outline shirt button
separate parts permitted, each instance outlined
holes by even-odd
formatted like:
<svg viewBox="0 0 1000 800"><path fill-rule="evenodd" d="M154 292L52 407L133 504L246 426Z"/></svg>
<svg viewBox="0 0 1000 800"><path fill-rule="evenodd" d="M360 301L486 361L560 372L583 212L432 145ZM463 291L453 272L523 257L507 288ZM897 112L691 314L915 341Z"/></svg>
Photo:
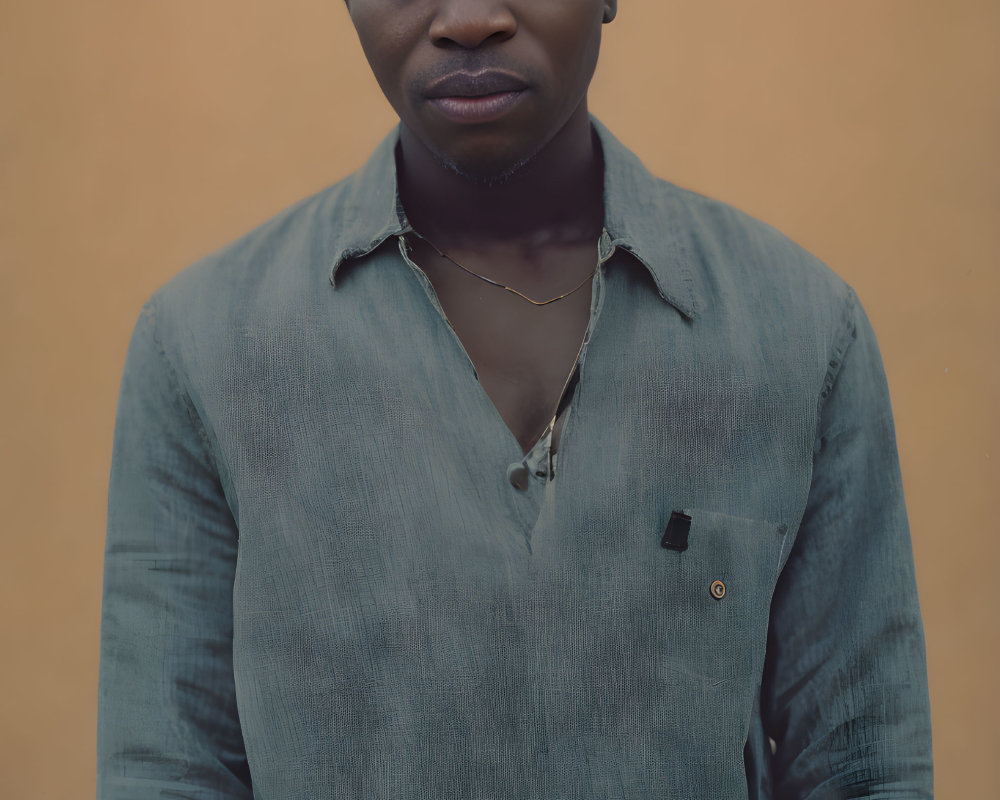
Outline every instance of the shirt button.
<svg viewBox="0 0 1000 800"><path fill-rule="evenodd" d="M710 592L715 599L721 599L726 593L726 586L722 581L716 580L711 585Z"/></svg>
<svg viewBox="0 0 1000 800"><path fill-rule="evenodd" d="M530 475L529 467L522 463L518 462L510 465L507 470L507 477L511 485L521 491L525 491L529 487Z"/></svg>

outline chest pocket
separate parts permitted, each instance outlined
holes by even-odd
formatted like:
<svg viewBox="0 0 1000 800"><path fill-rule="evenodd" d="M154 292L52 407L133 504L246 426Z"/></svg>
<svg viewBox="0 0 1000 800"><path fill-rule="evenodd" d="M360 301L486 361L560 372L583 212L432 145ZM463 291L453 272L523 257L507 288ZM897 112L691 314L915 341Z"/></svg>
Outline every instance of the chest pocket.
<svg viewBox="0 0 1000 800"><path fill-rule="evenodd" d="M661 681L688 683L692 681L712 687L733 681L751 688L757 684L763 665L770 604L786 529L785 524L728 515L693 507L682 511L690 520L674 517L665 536L668 547L657 544L659 563L656 600L664 623L658 669Z"/></svg>

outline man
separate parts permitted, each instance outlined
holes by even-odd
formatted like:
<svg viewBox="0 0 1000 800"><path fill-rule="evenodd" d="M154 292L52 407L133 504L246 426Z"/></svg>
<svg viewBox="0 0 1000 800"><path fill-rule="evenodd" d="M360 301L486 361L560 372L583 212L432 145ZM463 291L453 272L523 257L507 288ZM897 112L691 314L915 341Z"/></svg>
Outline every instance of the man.
<svg viewBox="0 0 1000 800"><path fill-rule="evenodd" d="M100 798L754 798L931 797L931 755L924 647L888 392L874 333L852 290L821 263L774 230L727 206L654 178L588 111L586 99L603 29L618 9L608 0L349 0L349 11L374 74L402 121L361 171L287 211L171 280L146 303L135 327L122 382L111 475L102 627L98 759Z"/></svg>

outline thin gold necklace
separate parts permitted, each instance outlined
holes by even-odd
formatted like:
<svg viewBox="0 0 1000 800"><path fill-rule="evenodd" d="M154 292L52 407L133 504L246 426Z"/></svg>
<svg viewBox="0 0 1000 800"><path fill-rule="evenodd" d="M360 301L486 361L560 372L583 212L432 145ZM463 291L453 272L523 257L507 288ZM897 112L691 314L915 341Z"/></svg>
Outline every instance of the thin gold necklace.
<svg viewBox="0 0 1000 800"><path fill-rule="evenodd" d="M475 272L462 264L443 251L423 235L411 228L411 232L424 241L441 256L471 275L492 285L503 289L536 306L543 306L560 300L579 290L596 272L597 266L578 284L572 289L555 297L546 300L538 301L509 286L503 284L488 277Z"/></svg>

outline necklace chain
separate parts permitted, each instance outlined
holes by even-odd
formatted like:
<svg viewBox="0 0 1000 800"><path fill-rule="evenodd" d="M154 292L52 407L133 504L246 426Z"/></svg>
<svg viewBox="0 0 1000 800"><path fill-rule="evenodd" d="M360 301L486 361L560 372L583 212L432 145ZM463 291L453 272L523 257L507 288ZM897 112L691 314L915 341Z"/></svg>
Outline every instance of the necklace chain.
<svg viewBox="0 0 1000 800"><path fill-rule="evenodd" d="M447 253L443 251L427 238L412 228L411 232L424 241L442 257L469 274L489 284L503 289L536 306L543 306L560 300L572 294L581 288L596 273L597 267L584 277L575 287L564 293L546 300L536 300L511 287L473 271L459 262Z"/></svg>

